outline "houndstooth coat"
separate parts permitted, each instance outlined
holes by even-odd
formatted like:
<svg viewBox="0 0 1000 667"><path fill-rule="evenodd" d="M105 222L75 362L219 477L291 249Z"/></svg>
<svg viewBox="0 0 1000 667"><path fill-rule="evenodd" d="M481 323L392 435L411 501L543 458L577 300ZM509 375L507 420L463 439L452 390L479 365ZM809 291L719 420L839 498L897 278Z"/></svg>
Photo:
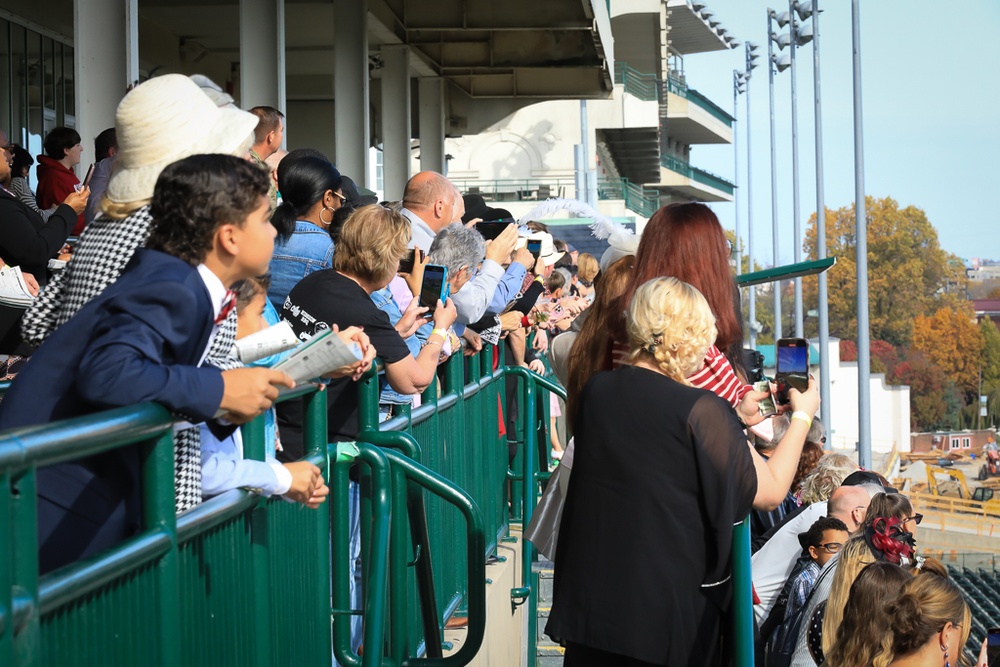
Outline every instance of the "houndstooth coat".
<svg viewBox="0 0 1000 667"><path fill-rule="evenodd" d="M54 331L68 320L88 302L117 280L137 248L144 246L151 230L152 219L148 205L140 208L123 220L115 220L101 215L85 228L74 250L73 258L62 272L57 273L26 312L22 321L22 336L31 345L38 346ZM174 432L176 511L181 512L201 503L200 431L198 426ZM241 365L233 356L236 327L235 309L220 328L211 343L205 363L227 370Z"/></svg>

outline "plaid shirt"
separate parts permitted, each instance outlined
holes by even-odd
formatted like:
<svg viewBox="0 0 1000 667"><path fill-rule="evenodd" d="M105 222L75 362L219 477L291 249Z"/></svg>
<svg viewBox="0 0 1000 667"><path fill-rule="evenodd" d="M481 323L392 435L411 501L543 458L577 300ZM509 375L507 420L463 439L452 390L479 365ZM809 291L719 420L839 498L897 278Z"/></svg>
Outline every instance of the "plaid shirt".
<svg viewBox="0 0 1000 667"><path fill-rule="evenodd" d="M807 599L812 590L821 571L821 567L814 561L810 561L802 570L794 581L786 610L785 618L789 619L800 609L804 606Z"/></svg>

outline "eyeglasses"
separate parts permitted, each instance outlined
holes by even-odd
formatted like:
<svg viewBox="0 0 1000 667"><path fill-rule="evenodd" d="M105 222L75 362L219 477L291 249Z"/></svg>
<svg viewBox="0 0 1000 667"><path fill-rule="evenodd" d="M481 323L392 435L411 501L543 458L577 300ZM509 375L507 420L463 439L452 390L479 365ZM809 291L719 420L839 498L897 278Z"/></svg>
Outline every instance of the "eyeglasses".
<svg viewBox="0 0 1000 667"><path fill-rule="evenodd" d="M585 279L579 278L578 279L578 283L584 287L589 288L593 285L593 281L583 280Z"/></svg>
<svg viewBox="0 0 1000 667"><path fill-rule="evenodd" d="M835 554L839 552L843 547L843 543L832 542L818 545L818 548L824 549L827 553L831 554Z"/></svg>
<svg viewBox="0 0 1000 667"><path fill-rule="evenodd" d="M913 516L905 519L899 523L904 524L912 520L919 526L923 518L923 514L915 513Z"/></svg>
<svg viewBox="0 0 1000 667"><path fill-rule="evenodd" d="M341 203L345 203L347 201L347 197L343 195L343 194L339 192L333 191L332 194L338 198L340 199Z"/></svg>

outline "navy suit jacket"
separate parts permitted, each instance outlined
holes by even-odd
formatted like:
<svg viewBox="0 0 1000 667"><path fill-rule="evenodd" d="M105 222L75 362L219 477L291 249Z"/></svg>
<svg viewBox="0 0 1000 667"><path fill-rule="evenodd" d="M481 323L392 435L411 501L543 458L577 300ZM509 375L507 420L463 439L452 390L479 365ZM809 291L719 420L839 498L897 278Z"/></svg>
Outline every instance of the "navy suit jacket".
<svg viewBox="0 0 1000 667"><path fill-rule="evenodd" d="M214 309L197 269L175 257L150 249L138 249L120 278L49 337L17 377L0 405L0 430L40 424L151 400L197 421L211 419L221 403L224 388L220 370L210 367L198 368L213 328Z"/></svg>
<svg viewBox="0 0 1000 667"><path fill-rule="evenodd" d="M41 424L152 400L197 422L213 418L224 395L221 371L211 367L198 368L213 329L214 307L197 269L170 255L147 249L138 249L119 279L85 306L46 340L15 379L0 406L0 430ZM42 574L83 557L91 556L137 533L141 526L141 485L139 448L132 446L37 470L39 569Z"/></svg>

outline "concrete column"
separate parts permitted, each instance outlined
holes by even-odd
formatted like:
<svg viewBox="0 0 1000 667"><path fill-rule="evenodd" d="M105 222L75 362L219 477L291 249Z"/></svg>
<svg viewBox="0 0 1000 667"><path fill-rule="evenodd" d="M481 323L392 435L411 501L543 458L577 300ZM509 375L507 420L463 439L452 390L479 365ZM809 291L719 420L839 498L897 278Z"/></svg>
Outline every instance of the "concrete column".
<svg viewBox="0 0 1000 667"><path fill-rule="evenodd" d="M272 106L285 113L285 39L284 0L239 0L240 51L240 106L245 109L263 105Z"/></svg>
<svg viewBox="0 0 1000 667"><path fill-rule="evenodd" d="M370 121L367 21L367 0L334 0L334 29L333 40L335 51L335 131L336 153L333 157L339 170L360 184L370 188L373 184L369 175Z"/></svg>
<svg viewBox="0 0 1000 667"><path fill-rule="evenodd" d="M126 19L129 4L134 6L135 0L74 0L74 66L76 113L76 129L81 136L84 152L78 175L82 178L89 164L94 161L94 139L102 131L114 125L116 109L130 82L128 76L128 44L137 44L137 35L129 31L129 23ZM126 40L108 39L108 35L124 35Z"/></svg>
<svg viewBox="0 0 1000 667"><path fill-rule="evenodd" d="M425 171L435 171L446 175L447 168L444 143L445 137L445 123L446 111L444 94L445 86L445 79L441 77L421 77L419 81L419 101L420 170Z"/></svg>
<svg viewBox="0 0 1000 667"><path fill-rule="evenodd" d="M383 145L383 179L385 198L392 200L401 198L406 183L410 176L411 108L410 82L408 61L409 51L408 45L386 45L381 47L383 65L381 81L381 122Z"/></svg>

